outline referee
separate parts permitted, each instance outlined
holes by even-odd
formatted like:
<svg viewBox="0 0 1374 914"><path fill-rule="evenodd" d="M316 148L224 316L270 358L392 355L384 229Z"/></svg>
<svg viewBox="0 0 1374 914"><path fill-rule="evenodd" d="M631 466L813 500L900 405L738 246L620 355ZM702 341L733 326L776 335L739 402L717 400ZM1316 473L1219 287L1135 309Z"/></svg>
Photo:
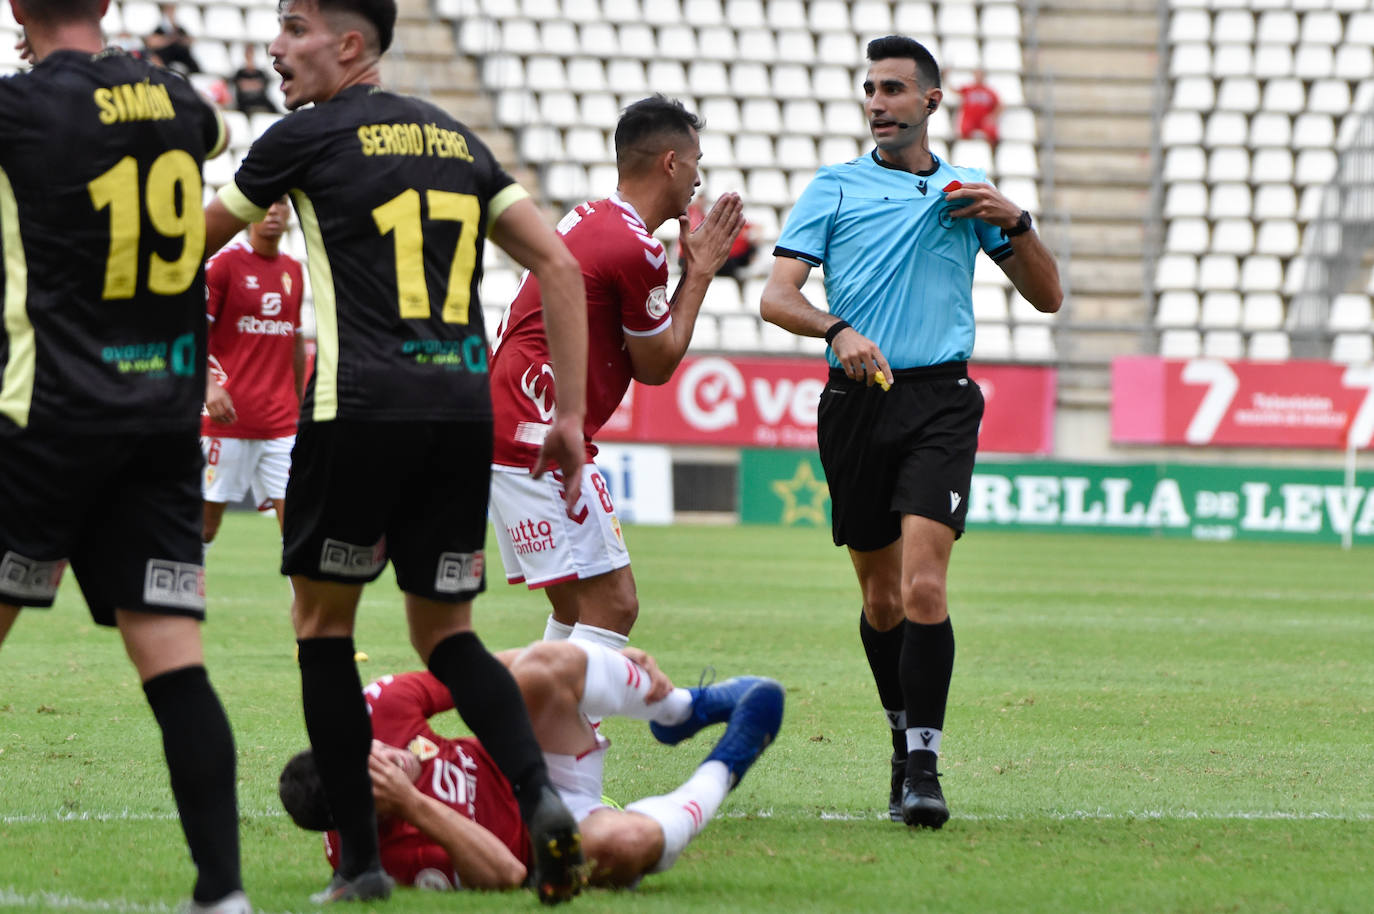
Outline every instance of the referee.
<svg viewBox="0 0 1374 914"><path fill-rule="evenodd" d="M832 498L834 543L848 547L864 601L859 631L891 731L893 750L888 814L907 825L940 828L949 816L936 771L955 650L945 591L952 544L963 531L984 398L966 372L975 337L970 288L979 249L998 263L1022 295L1041 312L1056 312L1062 298L1055 261L1032 228L1030 216L996 190L980 169L955 167L930 153L927 122L942 100L939 66L924 46L907 37L889 36L869 42L864 106L876 147L869 155L821 169L794 206L774 251L775 263L760 304L763 318L796 334L826 339L831 373L818 405L818 444ZM812 267L824 267L828 313L810 304L800 291Z"/></svg>
<svg viewBox="0 0 1374 914"><path fill-rule="evenodd" d="M389 93L380 87L379 59L391 43L397 12L395 0L285 0L280 7L281 32L269 47L291 113L257 138L236 175L206 210L207 250L215 250L289 192L306 239L317 326L317 358L306 392L285 500L282 571L292 578L305 723L341 838L340 867L319 902L387 898L392 880L382 871L368 764L372 735L354 657L353 629L362 589L391 562L404 600L411 642L509 781L532 840L532 873L542 902L571 899L585 881L577 825L554 791L516 684L472 630L472 600L485 587L484 558L493 433L486 347L479 290L487 234L539 277L558 384L557 411L541 450L565 472L567 504L577 504L582 477L587 335L585 295L578 264L523 190L469 129L429 102Z"/></svg>

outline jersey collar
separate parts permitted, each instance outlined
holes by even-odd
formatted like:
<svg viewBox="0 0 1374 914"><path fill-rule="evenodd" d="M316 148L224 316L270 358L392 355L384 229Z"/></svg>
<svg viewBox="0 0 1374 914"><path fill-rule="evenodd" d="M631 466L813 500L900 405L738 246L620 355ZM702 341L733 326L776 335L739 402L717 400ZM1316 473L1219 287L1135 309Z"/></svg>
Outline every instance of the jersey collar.
<svg viewBox="0 0 1374 914"><path fill-rule="evenodd" d="M876 147L869 153L873 161L880 166L887 169L898 171L924 177L928 177L936 173L940 167L941 163L938 157L932 152L932 166L928 171L908 172L904 169L886 162L879 154Z"/></svg>
<svg viewBox="0 0 1374 914"><path fill-rule="evenodd" d="M647 224L633 206L621 197L618 191L614 191L609 199L612 203L620 207L629 213L647 230Z"/></svg>

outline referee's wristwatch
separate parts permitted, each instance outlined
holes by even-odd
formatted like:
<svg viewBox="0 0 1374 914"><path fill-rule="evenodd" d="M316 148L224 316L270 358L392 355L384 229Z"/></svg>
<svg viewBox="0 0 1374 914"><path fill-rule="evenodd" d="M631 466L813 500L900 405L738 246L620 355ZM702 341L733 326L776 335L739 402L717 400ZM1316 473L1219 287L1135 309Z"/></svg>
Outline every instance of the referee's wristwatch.
<svg viewBox="0 0 1374 914"><path fill-rule="evenodd" d="M1022 210L1016 224L1011 228L1002 230L1005 238L1011 238L1023 234L1032 228L1032 218L1028 211Z"/></svg>

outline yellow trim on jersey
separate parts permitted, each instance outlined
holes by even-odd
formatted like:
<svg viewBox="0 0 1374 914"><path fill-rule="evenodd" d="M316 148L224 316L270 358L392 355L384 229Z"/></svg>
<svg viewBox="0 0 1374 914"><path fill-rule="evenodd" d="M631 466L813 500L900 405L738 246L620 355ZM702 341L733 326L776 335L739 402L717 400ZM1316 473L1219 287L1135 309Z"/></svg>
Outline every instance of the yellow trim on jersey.
<svg viewBox="0 0 1374 914"><path fill-rule="evenodd" d="M488 209L487 231L489 232L491 228L500 216L509 206L518 201L529 197L530 195L519 183L512 183L492 197Z"/></svg>
<svg viewBox="0 0 1374 914"><path fill-rule="evenodd" d="M226 151L230 140L227 123L218 108L212 105L211 109L215 117L217 128L217 137L215 143L211 149L207 151L206 159L213 159Z"/></svg>
<svg viewBox="0 0 1374 914"><path fill-rule="evenodd" d="M248 223L255 223L264 219L267 213L267 208L259 207L245 196L233 181L222 186L218 193L218 197L225 207L237 218Z"/></svg>
<svg viewBox="0 0 1374 914"><path fill-rule="evenodd" d="M317 215L309 198L302 190L291 190L291 194L305 239L315 315L317 352L315 361L312 417L314 421L329 421L336 418L338 407L338 369L339 349L337 304L332 272Z"/></svg>
<svg viewBox="0 0 1374 914"><path fill-rule="evenodd" d="M29 418L35 380L36 348L34 330L27 313L27 293L28 285L27 264L20 231L18 205L11 183L4 169L0 167L0 245L3 249L5 288L3 307L4 326L8 341L8 357L0 383L0 415L5 415L22 428L27 427Z"/></svg>

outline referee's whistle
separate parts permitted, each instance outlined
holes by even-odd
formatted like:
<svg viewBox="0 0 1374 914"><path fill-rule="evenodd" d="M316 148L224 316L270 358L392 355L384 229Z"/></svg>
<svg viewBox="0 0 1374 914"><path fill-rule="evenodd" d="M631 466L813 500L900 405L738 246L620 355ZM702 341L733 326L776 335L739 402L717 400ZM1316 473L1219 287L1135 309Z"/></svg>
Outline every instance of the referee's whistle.
<svg viewBox="0 0 1374 914"><path fill-rule="evenodd" d="M880 386L883 391L889 390L891 386L890 382L882 371L880 370L875 372L875 382Z"/></svg>

